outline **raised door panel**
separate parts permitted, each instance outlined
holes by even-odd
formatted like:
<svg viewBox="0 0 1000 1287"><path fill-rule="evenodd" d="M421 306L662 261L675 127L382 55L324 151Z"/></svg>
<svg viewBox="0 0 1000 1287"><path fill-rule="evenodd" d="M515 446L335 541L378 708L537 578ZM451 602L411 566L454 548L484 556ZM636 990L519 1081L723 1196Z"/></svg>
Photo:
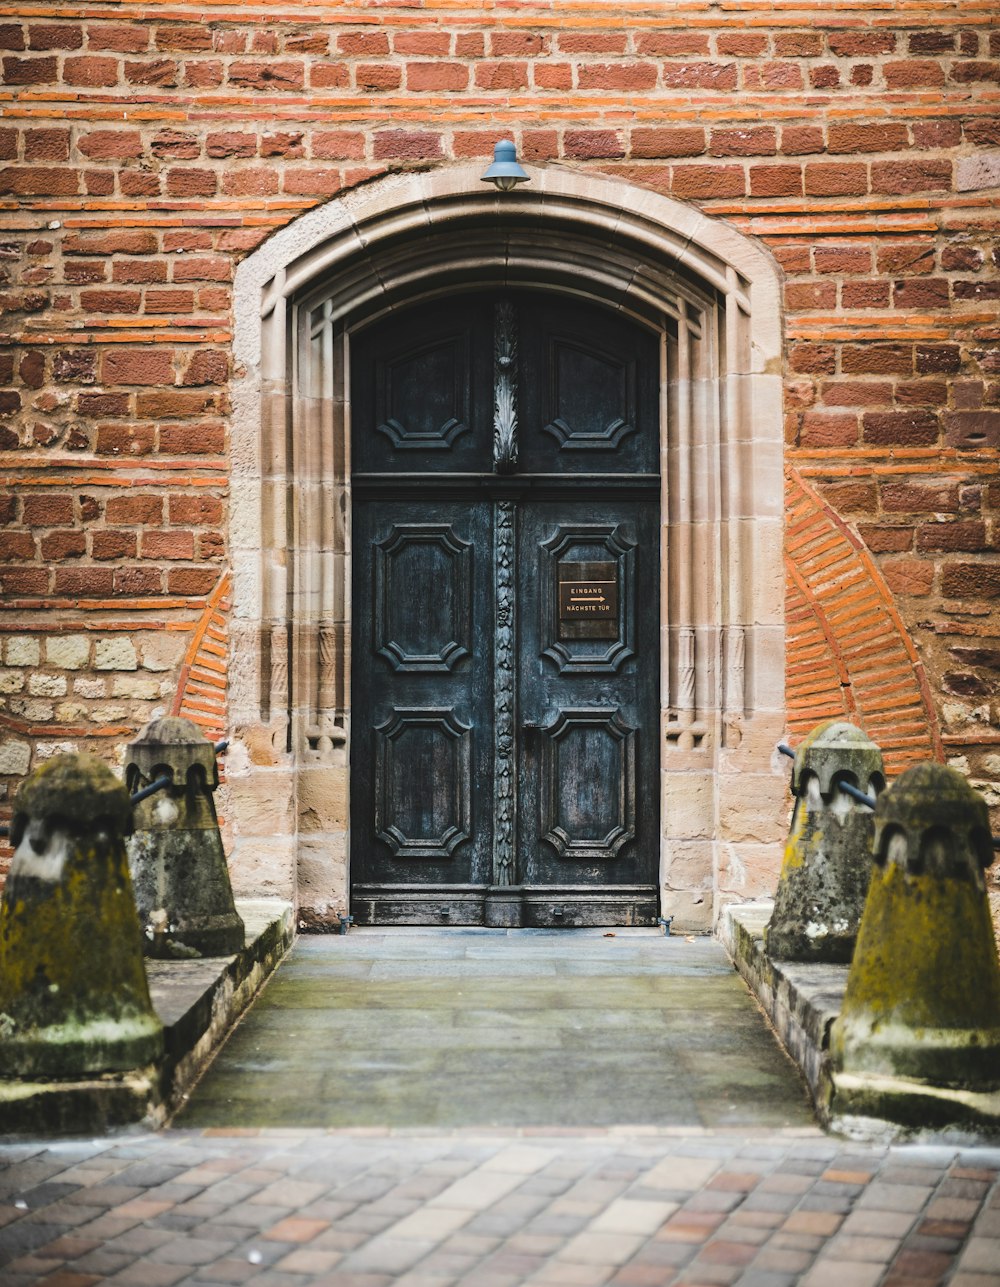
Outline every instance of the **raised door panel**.
<svg viewBox="0 0 1000 1287"><path fill-rule="evenodd" d="M482 923L483 890L491 878L492 758L492 640L485 627L490 616L492 543L490 506L484 502L375 499L356 502L354 514L354 621L368 624L363 638L356 638L352 687L351 841L354 915L362 922Z"/></svg>
<svg viewBox="0 0 1000 1287"><path fill-rule="evenodd" d="M400 317L381 322L353 336L352 438L355 470L362 473L465 473L492 467L492 312L488 305L469 296L451 302L420 305Z"/></svg>
<svg viewBox="0 0 1000 1287"><path fill-rule="evenodd" d="M519 313L521 339L519 449L520 468L527 472L625 474L656 473L659 447L658 347L656 338L639 325L597 306L522 297Z"/></svg>
<svg viewBox="0 0 1000 1287"><path fill-rule="evenodd" d="M658 868L658 529L656 500L611 498L592 501L531 501L522 508L519 554L521 636L518 666L523 745L519 826L519 865L525 890L526 922L536 924L648 924L656 917Z"/></svg>

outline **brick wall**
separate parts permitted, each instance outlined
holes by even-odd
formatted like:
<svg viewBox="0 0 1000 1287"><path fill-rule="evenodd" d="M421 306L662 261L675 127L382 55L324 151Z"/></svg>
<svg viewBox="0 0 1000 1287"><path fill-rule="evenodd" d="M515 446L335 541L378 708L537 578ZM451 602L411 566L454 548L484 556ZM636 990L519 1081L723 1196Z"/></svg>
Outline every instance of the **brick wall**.
<svg viewBox="0 0 1000 1287"><path fill-rule="evenodd" d="M513 137L527 163L570 165L680 197L763 241L786 273L788 459L871 551L929 673L947 752L979 782L1000 777L1000 562L996 557L1000 516L1000 218L1000 29L993 0L791 6L747 3L661 6L520 3L483 15L448 4L211 5L196 23L159 4L95 3L0 20L5 106L0 125L2 351L0 355L0 588L7 606L0 686L7 711L0 770L11 784L38 757L71 742L116 754L124 738L175 694L183 655L227 566L227 459L233 271L240 258L303 211L378 174L488 156L497 137Z"/></svg>

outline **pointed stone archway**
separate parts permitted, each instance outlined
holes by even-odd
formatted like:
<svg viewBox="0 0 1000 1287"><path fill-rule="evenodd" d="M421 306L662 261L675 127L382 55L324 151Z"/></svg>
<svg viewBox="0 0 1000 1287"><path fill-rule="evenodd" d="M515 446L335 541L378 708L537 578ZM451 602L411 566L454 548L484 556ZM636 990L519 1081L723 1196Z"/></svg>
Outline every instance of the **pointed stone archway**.
<svg viewBox="0 0 1000 1287"><path fill-rule="evenodd" d="M687 205L622 183L549 167L517 192L499 195L479 182L478 168L458 166L375 181L297 219L245 260L236 274L236 384L232 430L233 613L231 623L229 796L237 887L295 897L302 923L333 924L346 911L350 694L350 342L354 328L405 304L470 289L535 288L596 300L639 321L659 335L661 359L661 895L664 913L690 929L708 927L721 900L769 891L780 855L784 778L772 765L773 746L785 727L780 273L768 254L752 241Z"/></svg>

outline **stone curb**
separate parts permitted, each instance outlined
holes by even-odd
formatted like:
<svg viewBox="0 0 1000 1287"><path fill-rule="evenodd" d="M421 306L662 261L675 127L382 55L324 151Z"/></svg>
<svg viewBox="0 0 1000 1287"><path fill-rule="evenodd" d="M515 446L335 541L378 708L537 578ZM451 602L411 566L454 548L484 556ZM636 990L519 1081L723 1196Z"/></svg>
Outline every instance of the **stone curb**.
<svg viewBox="0 0 1000 1287"><path fill-rule="evenodd" d="M294 937L292 906L281 900L237 901L237 907L247 927L245 948L233 956L174 961L146 961L147 974L153 1007L164 1025L165 1055L157 1065L70 1082L0 1081L0 1135L43 1136L99 1133L131 1125L147 1129L161 1127L186 1097L238 1017L242 1014L290 946Z"/></svg>

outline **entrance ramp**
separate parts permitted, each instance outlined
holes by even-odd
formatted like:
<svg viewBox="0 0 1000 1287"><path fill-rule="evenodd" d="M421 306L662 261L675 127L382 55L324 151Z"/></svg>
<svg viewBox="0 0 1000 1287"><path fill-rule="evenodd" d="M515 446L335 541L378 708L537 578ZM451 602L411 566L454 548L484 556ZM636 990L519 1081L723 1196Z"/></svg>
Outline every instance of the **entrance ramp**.
<svg viewBox="0 0 1000 1287"><path fill-rule="evenodd" d="M301 936L175 1120L179 1127L434 1128L582 1128L627 1126L755 1130L814 1128L805 1085L717 940L666 936L650 929L585 930L361 929L344 936Z"/></svg>

